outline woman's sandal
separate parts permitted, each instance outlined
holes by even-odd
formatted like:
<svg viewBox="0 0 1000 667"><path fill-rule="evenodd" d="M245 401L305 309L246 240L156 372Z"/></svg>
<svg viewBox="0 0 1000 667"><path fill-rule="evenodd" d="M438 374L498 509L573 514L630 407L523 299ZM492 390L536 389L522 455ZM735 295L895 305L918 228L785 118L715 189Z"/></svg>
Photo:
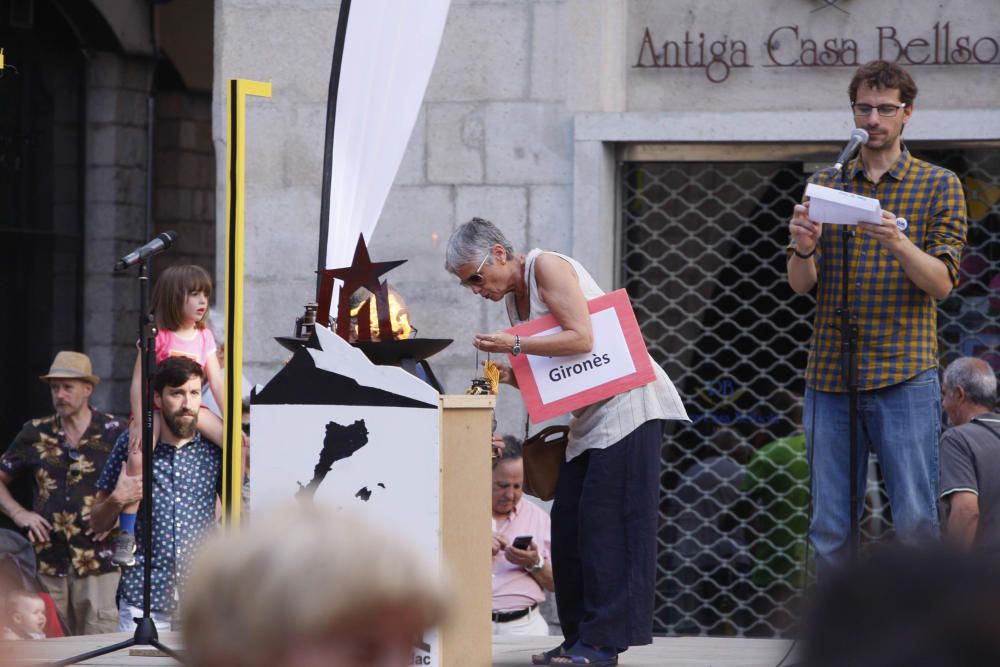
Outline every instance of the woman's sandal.
<svg viewBox="0 0 1000 667"><path fill-rule="evenodd" d="M532 656L532 665L550 665L553 658L563 656L566 652L565 644L561 644L556 647L540 654L536 654Z"/></svg>
<svg viewBox="0 0 1000 667"><path fill-rule="evenodd" d="M613 667L618 665L618 651L614 648L599 648L588 645L582 642L578 642L560 655L552 657L551 665L589 665L593 667Z"/></svg>

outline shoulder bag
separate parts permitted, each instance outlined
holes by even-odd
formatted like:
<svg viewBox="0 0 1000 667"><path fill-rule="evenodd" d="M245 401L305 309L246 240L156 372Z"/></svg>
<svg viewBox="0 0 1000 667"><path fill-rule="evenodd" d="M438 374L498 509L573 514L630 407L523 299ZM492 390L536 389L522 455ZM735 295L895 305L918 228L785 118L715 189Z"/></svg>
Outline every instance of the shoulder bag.
<svg viewBox="0 0 1000 667"><path fill-rule="evenodd" d="M565 459L566 448L568 443L568 427L563 425L552 425L525 439L523 445L524 480L522 489L526 493L546 501L553 499L558 481L560 467Z"/></svg>

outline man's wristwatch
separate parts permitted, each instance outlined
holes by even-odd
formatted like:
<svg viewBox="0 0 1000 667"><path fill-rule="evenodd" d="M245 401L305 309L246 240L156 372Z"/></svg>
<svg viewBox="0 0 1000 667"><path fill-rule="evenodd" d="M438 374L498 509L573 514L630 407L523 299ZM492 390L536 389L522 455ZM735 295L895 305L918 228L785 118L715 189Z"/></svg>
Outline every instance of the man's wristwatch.
<svg viewBox="0 0 1000 667"><path fill-rule="evenodd" d="M511 352L512 355L516 356L521 353L521 346L520 339L519 335L514 335L514 343Z"/></svg>
<svg viewBox="0 0 1000 667"><path fill-rule="evenodd" d="M545 562L542 554L539 550L538 561L530 568L525 568L530 572L535 573L533 572L538 572L542 570Z"/></svg>

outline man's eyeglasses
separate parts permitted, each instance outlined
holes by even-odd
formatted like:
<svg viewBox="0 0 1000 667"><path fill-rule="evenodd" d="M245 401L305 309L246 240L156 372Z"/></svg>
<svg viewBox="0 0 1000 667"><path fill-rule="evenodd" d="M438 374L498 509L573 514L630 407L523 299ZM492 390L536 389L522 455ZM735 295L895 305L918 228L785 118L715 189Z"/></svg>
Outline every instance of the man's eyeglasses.
<svg viewBox="0 0 1000 667"><path fill-rule="evenodd" d="M460 281L463 286L475 286L479 285L483 282L484 278L480 272L493 251L489 251L484 257L478 266L476 270L465 279Z"/></svg>
<svg viewBox="0 0 1000 667"><path fill-rule="evenodd" d="M857 103L851 105L856 116L866 117L870 115L873 109L877 109L879 116L886 117L893 117L897 115L898 111L906 106L906 103L894 104L886 104L875 106L869 104Z"/></svg>

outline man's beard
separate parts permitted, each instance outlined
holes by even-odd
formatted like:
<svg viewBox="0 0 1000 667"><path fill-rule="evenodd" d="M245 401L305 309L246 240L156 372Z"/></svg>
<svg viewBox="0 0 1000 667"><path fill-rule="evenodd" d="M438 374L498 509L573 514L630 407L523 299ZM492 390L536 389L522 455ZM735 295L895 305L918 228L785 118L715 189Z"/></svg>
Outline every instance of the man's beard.
<svg viewBox="0 0 1000 667"><path fill-rule="evenodd" d="M66 419L74 416L80 412L82 406L78 407L73 406L71 403L65 402L55 404L54 408L56 412L61 418Z"/></svg>
<svg viewBox="0 0 1000 667"><path fill-rule="evenodd" d="M168 428L176 437L186 439L191 438L195 435L197 428L197 414L186 409L182 409L172 414L163 413L164 422ZM181 419L184 417L192 417L192 419Z"/></svg>

